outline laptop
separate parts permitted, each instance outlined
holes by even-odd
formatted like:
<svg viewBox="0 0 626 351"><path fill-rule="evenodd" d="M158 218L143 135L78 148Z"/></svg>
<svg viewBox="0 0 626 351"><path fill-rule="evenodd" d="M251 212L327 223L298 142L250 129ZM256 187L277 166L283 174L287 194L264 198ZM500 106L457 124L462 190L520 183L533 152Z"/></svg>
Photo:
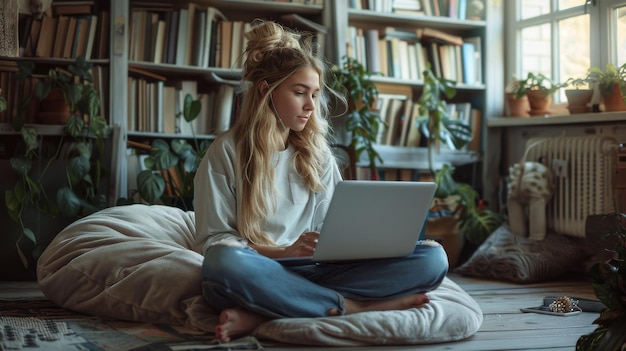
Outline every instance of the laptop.
<svg viewBox="0 0 626 351"><path fill-rule="evenodd" d="M284 265L299 265L326 262L333 262L401 257L411 254L423 228L437 185L432 182L384 181L350 181L346 180L338 183L331 199L320 233L314 255L307 257L297 257L281 258L275 259Z"/></svg>

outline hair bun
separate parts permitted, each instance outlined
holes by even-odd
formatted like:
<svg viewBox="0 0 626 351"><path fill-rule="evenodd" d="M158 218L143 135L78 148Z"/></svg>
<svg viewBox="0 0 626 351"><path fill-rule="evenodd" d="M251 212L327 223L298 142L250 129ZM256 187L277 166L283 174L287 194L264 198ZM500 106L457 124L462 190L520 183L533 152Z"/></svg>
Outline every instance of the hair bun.
<svg viewBox="0 0 626 351"><path fill-rule="evenodd" d="M300 48L300 34L284 28L283 26L277 23L269 21L260 21L253 22L253 28L245 34L248 41L246 49L246 62L253 65L262 62L266 52L274 49L291 48Z"/></svg>

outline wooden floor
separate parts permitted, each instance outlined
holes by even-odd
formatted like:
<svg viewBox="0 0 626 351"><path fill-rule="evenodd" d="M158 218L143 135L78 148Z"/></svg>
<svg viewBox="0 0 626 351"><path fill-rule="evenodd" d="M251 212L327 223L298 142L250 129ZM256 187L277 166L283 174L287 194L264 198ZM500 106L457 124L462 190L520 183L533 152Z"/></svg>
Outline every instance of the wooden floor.
<svg viewBox="0 0 626 351"><path fill-rule="evenodd" d="M593 331L597 326L592 324L599 314L595 313L582 313L568 317L554 316L520 312L520 308L540 306L544 296L560 296L564 295L597 300L589 280L573 278L544 283L521 285L463 277L451 273L450 278L457 283L477 301L484 313L484 321L477 334L470 338L460 342L425 345L385 347L356 347L340 348L340 350L387 350L392 351L426 350L430 351L449 350L475 351L504 350L574 350L578 338ZM266 347L265 350L274 351L296 350L301 351L312 351L325 349L306 347Z"/></svg>
<svg viewBox="0 0 626 351"><path fill-rule="evenodd" d="M480 305L484 314L484 322L476 335L464 341L443 344L389 347L349 347L337 348L343 350L455 350L479 351L498 350L574 350L577 339L582 335L589 333L597 327L591 323L597 318L598 313L582 313L568 317L554 316L520 312L520 308L542 305L543 296L559 296L564 295L583 298L596 299L589 280L584 278L574 279L566 279L545 283L522 285L469 278L451 274L450 278L466 290ZM19 285L21 290L2 288L5 284L0 284L0 299L7 296L34 297L41 295L34 285ZM269 351L284 350L312 351L326 349L318 347L276 346L267 345L264 349Z"/></svg>

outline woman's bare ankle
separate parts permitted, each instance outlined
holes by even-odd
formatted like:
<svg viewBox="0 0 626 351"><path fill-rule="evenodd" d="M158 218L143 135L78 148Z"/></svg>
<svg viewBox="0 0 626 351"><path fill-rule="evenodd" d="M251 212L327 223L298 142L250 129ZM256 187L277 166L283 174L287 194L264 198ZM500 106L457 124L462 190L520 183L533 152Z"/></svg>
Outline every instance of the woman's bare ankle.
<svg viewBox="0 0 626 351"><path fill-rule="evenodd" d="M418 308L422 307L431 300L424 294L416 294L387 300L362 300L345 299L345 314L350 314L369 311L400 310L403 310L411 308ZM329 310L329 316L330 314L333 310Z"/></svg>

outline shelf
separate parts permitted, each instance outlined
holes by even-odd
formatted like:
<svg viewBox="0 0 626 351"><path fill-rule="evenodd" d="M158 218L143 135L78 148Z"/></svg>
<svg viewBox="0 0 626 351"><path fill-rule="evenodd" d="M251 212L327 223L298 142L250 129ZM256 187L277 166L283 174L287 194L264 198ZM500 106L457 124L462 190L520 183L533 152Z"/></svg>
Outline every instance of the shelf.
<svg viewBox="0 0 626 351"><path fill-rule="evenodd" d="M184 134L173 134L169 133L149 132L144 132L128 131L128 138L139 138L158 139L156 138L165 139L193 139L195 136ZM216 138L216 135L206 135L196 135L195 138L199 140L205 140L203 139L211 140Z"/></svg>
<svg viewBox="0 0 626 351"><path fill-rule="evenodd" d="M386 145L377 145L374 147L384 161L376 166L380 169L406 169L429 170L428 159L428 149L424 147L402 147ZM440 150L440 152L433 151L434 168L439 169L442 165L447 164L454 166L459 166L474 163L479 161L478 153L471 151ZM357 166L362 167L369 167L367 160L367 155L362 154Z"/></svg>
<svg viewBox="0 0 626 351"><path fill-rule="evenodd" d="M372 24L388 25L391 21L395 25L404 25L412 27L425 27L448 30L463 30L483 28L487 26L485 21L467 20L462 20L441 16L414 15L410 14L388 13L381 13L370 10L358 10L350 9L348 12L350 22L366 22Z"/></svg>
<svg viewBox="0 0 626 351"><path fill-rule="evenodd" d="M560 115L537 117L503 117L486 119L488 127L506 127L529 126L555 125L572 124L596 123L615 122L626 122L626 112L603 112L599 113L590 113L570 115Z"/></svg>
<svg viewBox="0 0 626 351"><path fill-rule="evenodd" d="M65 134L63 130L64 125L25 125L25 127L32 127L36 130L39 135L46 136L57 136ZM4 123L0 125L0 135L18 135L21 133L14 130L10 124Z"/></svg>
<svg viewBox="0 0 626 351"><path fill-rule="evenodd" d="M184 66L172 64L158 64L149 62L137 61L128 62L130 67L146 70L167 77L171 77L175 80L187 79L198 80L198 79L210 82L224 83L225 79L229 84L238 85L241 74L241 69L217 68L207 68L196 66Z"/></svg>
<svg viewBox="0 0 626 351"><path fill-rule="evenodd" d="M377 83L382 83L402 85L409 85L415 87L419 87L423 86L423 81L419 80L410 80L392 77L380 76L372 76L370 81ZM484 85L469 85L462 83L457 83L455 87L457 91L471 91L482 92L486 89Z"/></svg>

